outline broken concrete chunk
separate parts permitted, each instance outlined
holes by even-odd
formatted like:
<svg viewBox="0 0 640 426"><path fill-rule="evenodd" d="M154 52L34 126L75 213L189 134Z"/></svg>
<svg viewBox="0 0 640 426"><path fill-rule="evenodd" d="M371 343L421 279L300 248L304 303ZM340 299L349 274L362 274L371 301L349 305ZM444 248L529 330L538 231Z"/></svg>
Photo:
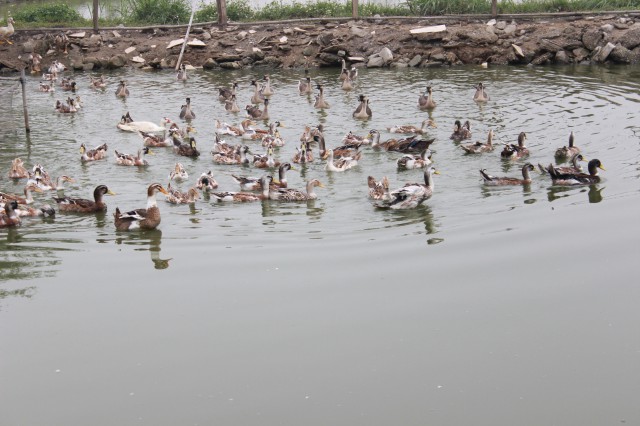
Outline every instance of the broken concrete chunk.
<svg viewBox="0 0 640 426"><path fill-rule="evenodd" d="M170 49L176 46L183 44L185 40L186 39L183 38L179 39L173 40L168 44L167 49Z"/></svg>
<svg viewBox="0 0 640 426"><path fill-rule="evenodd" d="M125 53L128 54L129 54L135 51L136 49L136 47L132 46L125 49Z"/></svg>
<svg viewBox="0 0 640 426"><path fill-rule="evenodd" d="M446 25L435 25L437 26L432 26L416 28L410 30L410 34L434 33L439 32L446 31Z"/></svg>

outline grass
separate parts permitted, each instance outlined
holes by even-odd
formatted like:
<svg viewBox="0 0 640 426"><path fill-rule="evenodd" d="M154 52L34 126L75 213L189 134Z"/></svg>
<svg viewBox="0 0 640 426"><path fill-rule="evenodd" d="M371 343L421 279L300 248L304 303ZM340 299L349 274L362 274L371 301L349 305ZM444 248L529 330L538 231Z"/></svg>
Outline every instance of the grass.
<svg viewBox="0 0 640 426"><path fill-rule="evenodd" d="M253 9L247 0L227 0L227 17L232 22L271 21L291 19L344 17L351 17L352 9L351 0L317 0L306 3L295 0L286 2L275 0L261 8ZM120 5L115 8L115 16L108 20L100 19L100 26L120 25L186 24L192 12L188 0L120 0ZM366 2L359 5L359 17L382 16L431 16L449 14L489 14L491 10L491 0L407 0L397 5L389 5ZM510 0L501 0L498 4L498 14L572 12L626 10L640 9L640 0L524 0L517 2ZM73 8L63 3L28 5L14 10L13 15L19 28L50 26L55 27L92 26L91 19L85 19ZM195 14L195 22L208 22L217 21L218 15L215 2L206 3L202 0Z"/></svg>

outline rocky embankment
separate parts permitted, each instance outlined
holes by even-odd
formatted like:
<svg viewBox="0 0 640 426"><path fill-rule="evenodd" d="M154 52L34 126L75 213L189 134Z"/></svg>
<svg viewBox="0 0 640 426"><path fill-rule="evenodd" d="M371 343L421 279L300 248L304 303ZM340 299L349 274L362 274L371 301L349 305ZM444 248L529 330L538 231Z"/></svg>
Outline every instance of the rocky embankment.
<svg viewBox="0 0 640 426"><path fill-rule="evenodd" d="M532 65L611 62L628 64L640 62L640 13L607 14L572 16L518 16L494 19L452 17L416 19L378 18L364 20L273 23L230 25L221 29L214 25L196 25L191 30L183 60L186 64L207 69L238 69L259 66L277 68L339 66L342 59L357 66L376 67L433 67L466 64L528 64ZM141 29L116 28L102 30L97 34L89 30L17 31L12 38L14 45L0 45L0 70L9 71L31 66L32 57L40 55L42 72L54 60L60 61L70 69L87 71L125 67L175 68L186 28L153 27Z"/></svg>

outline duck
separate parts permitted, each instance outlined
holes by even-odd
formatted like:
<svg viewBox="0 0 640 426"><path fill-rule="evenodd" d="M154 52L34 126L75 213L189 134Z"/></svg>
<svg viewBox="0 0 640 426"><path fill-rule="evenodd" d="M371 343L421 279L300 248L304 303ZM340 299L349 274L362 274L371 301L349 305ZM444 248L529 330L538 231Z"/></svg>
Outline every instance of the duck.
<svg viewBox="0 0 640 426"><path fill-rule="evenodd" d="M215 129L216 134L225 135L238 136L242 136L245 132L245 128L248 128L252 123L256 124L250 119L243 120L239 126L232 126L225 122L221 122L216 119L215 122L216 131Z"/></svg>
<svg viewBox="0 0 640 426"><path fill-rule="evenodd" d="M471 154L477 154L486 152L490 152L494 150L493 141L494 133L492 129L490 129L487 138L487 142L483 143L478 141L474 143L470 144L460 145L460 146L466 153Z"/></svg>
<svg viewBox="0 0 640 426"><path fill-rule="evenodd" d="M460 120L456 120L454 124L454 128L453 132L449 138L455 142L459 142L463 140L471 138L470 124L469 119L465 121L464 125L462 125Z"/></svg>
<svg viewBox="0 0 640 426"><path fill-rule="evenodd" d="M486 88L482 82L481 82L476 86L475 87L476 91L473 97L473 100L477 102L485 102L490 100L489 96L486 92Z"/></svg>
<svg viewBox="0 0 640 426"><path fill-rule="evenodd" d="M262 190L262 179L257 177L252 177L238 176L232 174L231 176L236 183L239 184L242 191L257 191ZM278 166L278 180L272 179L270 185L272 189L283 188L288 188L288 183L286 177L286 172L290 170L295 170L288 161Z"/></svg>
<svg viewBox="0 0 640 426"><path fill-rule="evenodd" d="M345 157L354 157L358 152L360 147L365 144L357 141L352 142L348 142L341 146L332 149L334 158L339 159ZM322 133L318 133L312 137L312 141L317 142L318 144L320 156L323 158L327 158L328 152L326 149L325 139Z"/></svg>
<svg viewBox="0 0 640 426"><path fill-rule="evenodd" d="M572 156L571 161L570 159L571 166L553 167L557 174L582 173L582 168L578 162L584 161L588 161L583 155L578 153ZM538 166L539 170L544 174L550 173L549 172L548 168L543 166L539 162Z"/></svg>
<svg viewBox="0 0 640 426"><path fill-rule="evenodd" d="M239 202L249 202L260 201L269 199L270 193L270 184L272 180L272 176L266 175L261 178L261 183L262 189L260 193L247 192L243 191L237 192L215 192L211 193L211 196L220 202L228 202L232 201Z"/></svg>
<svg viewBox="0 0 640 426"><path fill-rule="evenodd" d="M18 179L27 178L29 174L28 170L24 166L24 162L20 158L16 158L12 161L11 168L8 173L8 177L11 179Z"/></svg>
<svg viewBox="0 0 640 426"><path fill-rule="evenodd" d="M392 209L413 209L420 205L425 201L432 197L435 188L433 174L441 174L430 165L424 170L424 184L420 183L407 183L404 186L389 193L388 197L384 197L380 200L376 200L374 204L377 208Z"/></svg>
<svg viewBox="0 0 640 426"><path fill-rule="evenodd" d="M219 93L218 99L222 102L232 99L231 98L236 95L236 92L239 86L237 82L233 82L231 86L231 88L220 88L218 89Z"/></svg>
<svg viewBox="0 0 640 426"><path fill-rule="evenodd" d="M353 118L360 119L368 119L372 117L372 112L369 106L369 99L363 95L359 95L359 104L352 114Z"/></svg>
<svg viewBox="0 0 640 426"><path fill-rule="evenodd" d="M235 151L236 147L229 144L224 140L221 139L218 133L215 133L215 137L211 153L213 155L217 153L231 154Z"/></svg>
<svg viewBox="0 0 640 426"><path fill-rule="evenodd" d="M153 152L146 146L140 149L139 149L136 156L129 154L122 153L116 150L114 152L115 159L117 164L121 165L130 166L148 166L148 161L143 157L147 154L153 155Z"/></svg>
<svg viewBox="0 0 640 426"><path fill-rule="evenodd" d="M218 188L218 184L213 175L210 169L207 173L202 173L198 180L196 184L196 188L201 191L208 192L217 188Z"/></svg>
<svg viewBox="0 0 640 426"><path fill-rule="evenodd" d="M167 147L173 145L172 139L168 137L160 136L150 133L142 131L138 131L138 135L142 138L143 142L143 146L148 147Z"/></svg>
<svg viewBox="0 0 640 426"><path fill-rule="evenodd" d="M10 45L14 44L9 39L15 32L14 26L13 25L16 21L11 17L10 16L7 20L7 25L5 26L0 27L0 41L3 43L7 42L6 43Z"/></svg>
<svg viewBox="0 0 640 426"><path fill-rule="evenodd" d="M551 164L548 168L554 185L579 185L600 183L601 178L598 174L598 169L606 170L599 159L593 159L588 162L587 170L588 168L588 173L559 173Z"/></svg>
<svg viewBox="0 0 640 426"><path fill-rule="evenodd" d="M431 159L432 154L431 150L427 148L418 155L405 154L397 160L397 165L398 169L414 169L423 168L433 163Z"/></svg>
<svg viewBox="0 0 640 426"><path fill-rule="evenodd" d="M125 98L129 96L130 92L128 88L125 80L120 80L118 87L116 89L115 93L116 97Z"/></svg>
<svg viewBox="0 0 640 426"><path fill-rule="evenodd" d="M37 192L42 192L44 191L34 183L29 182L23 189L24 197L16 194L12 194L3 192L0 192L0 202L16 201L19 204L31 204L34 202L33 195L32 191Z"/></svg>
<svg viewBox="0 0 640 426"><path fill-rule="evenodd" d="M298 88L299 94L311 94L312 92L312 87L311 78L308 74L308 70L305 70L305 78L301 79L298 83Z"/></svg>
<svg viewBox="0 0 640 426"><path fill-rule="evenodd" d="M77 112L77 108L74 105L72 101L70 104L69 99L67 99L67 103L64 103L59 100L56 101L55 109L59 112L64 114L73 113Z"/></svg>
<svg viewBox="0 0 640 426"><path fill-rule="evenodd" d="M177 163L175 164L174 169L170 172L169 176L169 180L182 181L187 180L189 175L182 164L183 163Z"/></svg>
<svg viewBox="0 0 640 426"><path fill-rule="evenodd" d="M28 62L28 66L31 74L37 74L41 73L41 63L42 57L40 54L36 53L30 53L27 58Z"/></svg>
<svg viewBox="0 0 640 426"><path fill-rule="evenodd" d="M187 192L183 192L177 189L171 187L171 185L169 182L167 189L168 194L166 198L166 201L172 204L193 204L197 200L201 198L200 194L197 188L195 187L190 188Z"/></svg>
<svg viewBox="0 0 640 426"><path fill-rule="evenodd" d="M525 163L522 168L522 179L518 178L510 177L495 177L488 174L485 169L481 169L480 173L484 181L485 185L497 186L504 185L523 185L530 184L531 182L530 172L534 170L534 166L530 163Z"/></svg>
<svg viewBox="0 0 640 426"><path fill-rule="evenodd" d="M77 84L75 81L70 78L64 78L63 80L62 78L60 85L63 91L73 91L75 92Z"/></svg>
<svg viewBox="0 0 640 426"><path fill-rule="evenodd" d="M314 157L311 149L308 142L301 142L300 148L296 147L296 152L292 158L291 162L298 164L303 164L310 163L314 161Z"/></svg>
<svg viewBox="0 0 640 426"><path fill-rule="evenodd" d="M180 119L189 120L196 118L196 114L192 111L191 106L191 101L190 97L186 97L186 104L181 106L181 110L179 115Z"/></svg>
<svg viewBox="0 0 640 426"><path fill-rule="evenodd" d="M47 70L49 74L56 74L56 75L63 72L67 70L67 67L63 64L57 60L54 60L50 65Z"/></svg>
<svg viewBox="0 0 640 426"><path fill-rule="evenodd" d="M114 222L115 226L118 231L141 230L151 230L157 228L161 221L160 211L157 205L156 194L158 191L168 196L168 191L159 183L151 183L147 189L147 201L146 208L142 208L123 213L122 214L117 206L114 215Z"/></svg>
<svg viewBox="0 0 640 426"><path fill-rule="evenodd" d="M248 117L256 119L259 118L262 114L262 110L261 110L256 106L247 104L245 108L245 109L247 113Z"/></svg>
<svg viewBox="0 0 640 426"><path fill-rule="evenodd" d="M240 110L237 104L236 96L234 93L229 100L225 100L225 110L234 113L240 112Z"/></svg>
<svg viewBox="0 0 640 426"><path fill-rule="evenodd" d="M267 149L267 152L265 156L257 155L254 157L253 166L257 168L271 168L278 167L280 163L274 159L274 152L273 147L269 146Z"/></svg>
<svg viewBox="0 0 640 426"><path fill-rule="evenodd" d="M64 190L64 183L74 183L76 180L66 175L58 176L54 181L47 173L39 177L36 173L36 185L44 191L48 191L53 190L60 191Z"/></svg>
<svg viewBox="0 0 640 426"><path fill-rule="evenodd" d="M354 66L352 66L349 70L349 78L353 81L355 81L357 79L358 75L358 69Z"/></svg>
<svg viewBox="0 0 640 426"><path fill-rule="evenodd" d="M0 212L0 228L3 228L20 226L21 220L16 211L18 208L18 203L15 201L9 201L4 204L4 210Z"/></svg>
<svg viewBox="0 0 640 426"><path fill-rule="evenodd" d="M437 128L437 124L433 120L429 119L424 119L421 123L421 127L417 127L412 125L394 125L386 128L390 133L407 134L426 134L429 127L433 128Z"/></svg>
<svg viewBox="0 0 640 426"><path fill-rule="evenodd" d="M16 213L18 217L55 217L55 211L49 204L45 204L41 207L19 206L18 205L18 209L15 209L15 213Z"/></svg>
<svg viewBox="0 0 640 426"><path fill-rule="evenodd" d="M371 146L375 150L381 150L406 153L419 153L428 148L435 140L435 138L423 139L419 139L416 135L405 138L397 139L390 139L380 143L380 134L377 130L373 129L369 131L373 141Z"/></svg>
<svg viewBox="0 0 640 426"><path fill-rule="evenodd" d="M342 82L341 86L342 90L349 91L354 89L354 85L349 73L347 72L345 73L346 77L342 80Z"/></svg>
<svg viewBox="0 0 640 426"><path fill-rule="evenodd" d="M273 200L284 201L308 201L317 199L317 195L315 192L316 187L324 188L324 185L317 179L312 179L307 181L306 186L306 191L289 188L281 188L269 191L269 198Z"/></svg>
<svg viewBox="0 0 640 426"><path fill-rule="evenodd" d="M418 97L418 105L421 110L430 110L436 108L436 103L433 99L432 92L432 87L427 85L426 91Z"/></svg>
<svg viewBox="0 0 640 426"><path fill-rule="evenodd" d="M266 97L272 96L274 93L273 89L271 87L271 83L270 76L267 74L263 76L264 83L265 82L263 87L262 90L263 95Z"/></svg>
<svg viewBox="0 0 640 426"><path fill-rule="evenodd" d="M262 120L269 120L270 116L268 109L269 101L269 99L265 99L264 102L264 107L259 116L254 118L256 118Z"/></svg>
<svg viewBox="0 0 640 426"><path fill-rule="evenodd" d="M276 129L273 133L273 135L269 134L263 136L262 139L262 146L271 146L275 148L278 147L282 147L285 145L285 141L278 130Z"/></svg>
<svg viewBox="0 0 640 426"><path fill-rule="evenodd" d="M188 79L187 71L186 67L184 63L182 63L179 68L176 74L176 80L181 81L187 81Z"/></svg>
<svg viewBox="0 0 640 426"><path fill-rule="evenodd" d="M349 70L346 64L346 63L345 59L341 59L341 71L339 75L339 80L342 81L347 78L349 74Z"/></svg>
<svg viewBox="0 0 640 426"><path fill-rule="evenodd" d="M137 121L133 120L129 112L126 112L126 114L122 116L120 121L117 125L117 128L123 131L134 132L138 132L140 131L150 133L154 133L165 132L171 122L167 117L163 118L159 124L149 121Z"/></svg>
<svg viewBox="0 0 640 426"><path fill-rule="evenodd" d="M335 172L342 172L350 169L358 165L358 161L361 157L361 151L356 152L353 157L342 157L338 159L334 160L334 153L332 149L328 149L327 152L327 161L325 165L325 170Z"/></svg>
<svg viewBox="0 0 640 426"><path fill-rule="evenodd" d="M98 146L96 148L88 150L83 142L80 147L81 161L84 162L94 161L102 159L106 157L107 145L106 143Z"/></svg>
<svg viewBox="0 0 640 426"><path fill-rule="evenodd" d="M524 157L529 155L529 151L525 144L527 137L526 132L521 132L518 136L518 144L506 144L501 153L501 157L507 159L515 159Z"/></svg>
<svg viewBox="0 0 640 426"><path fill-rule="evenodd" d="M101 75L101 76L97 78L92 76L90 76L90 87L94 89L105 89L106 87L106 81L104 75Z"/></svg>
<svg viewBox="0 0 640 426"><path fill-rule="evenodd" d="M555 155L555 159L564 159L573 157L575 155L580 153L580 149L574 145L574 134L572 130L569 137L568 146L564 146L556 150Z"/></svg>
<svg viewBox="0 0 640 426"><path fill-rule="evenodd" d="M367 180L368 186L368 194L370 199L377 200L382 200L390 198L389 188L389 184L388 179L385 175L379 182L372 176L368 176Z"/></svg>
<svg viewBox="0 0 640 426"><path fill-rule="evenodd" d="M328 109L330 106L328 102L324 99L324 89L322 85L318 84L316 87L318 90L318 94L315 99L314 106L314 108L319 109Z"/></svg>
<svg viewBox="0 0 640 426"><path fill-rule="evenodd" d="M263 92L259 83L255 80L251 80L251 81L250 85L255 87L254 92L250 100L252 104L259 104L264 102L265 98L265 96Z"/></svg>
<svg viewBox="0 0 640 426"><path fill-rule="evenodd" d="M175 136L173 140L174 146L173 148L175 153L181 156L189 157L194 158L199 157L200 153L197 148L195 138L189 137L187 143L181 143Z"/></svg>
<svg viewBox="0 0 640 426"><path fill-rule="evenodd" d="M213 154L213 162L217 164L232 165L249 165L249 160L246 154L249 153L249 146L243 145L235 148L233 152L229 153L222 152L218 152Z"/></svg>
<svg viewBox="0 0 640 426"><path fill-rule="evenodd" d="M40 82L39 85L39 90L40 92L51 93L55 92L55 88L53 84L48 84L44 82Z"/></svg>
<svg viewBox="0 0 640 426"><path fill-rule="evenodd" d="M103 195L117 195L105 185L102 184L95 187L93 194L93 200L80 198L64 197L52 197L58 205L59 210L63 212L86 213L102 212L107 210L107 206L103 201Z"/></svg>

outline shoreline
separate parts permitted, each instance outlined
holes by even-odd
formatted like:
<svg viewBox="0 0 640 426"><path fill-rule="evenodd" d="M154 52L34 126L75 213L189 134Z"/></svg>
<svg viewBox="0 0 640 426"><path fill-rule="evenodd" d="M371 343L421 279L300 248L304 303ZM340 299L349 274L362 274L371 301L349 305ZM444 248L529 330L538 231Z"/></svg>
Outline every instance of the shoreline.
<svg viewBox="0 0 640 426"><path fill-rule="evenodd" d="M341 66L343 58L352 66L381 67L431 67L473 64L515 65L584 64L635 64L640 62L640 12L611 12L595 14L563 14L503 16L493 19L487 16L453 16L412 18L378 17L356 20L347 18L335 19L293 20L264 23L232 23L221 29L213 22L192 26L182 62L195 68L214 69L328 67ZM18 71L25 67L34 74L45 72L49 64L57 60L71 70L90 71L125 67L174 69L181 49L186 25L128 28L104 28L96 34L90 29L18 29L11 39L14 45L0 44L0 72ZM39 69L31 63L31 58L38 55L42 57Z"/></svg>

